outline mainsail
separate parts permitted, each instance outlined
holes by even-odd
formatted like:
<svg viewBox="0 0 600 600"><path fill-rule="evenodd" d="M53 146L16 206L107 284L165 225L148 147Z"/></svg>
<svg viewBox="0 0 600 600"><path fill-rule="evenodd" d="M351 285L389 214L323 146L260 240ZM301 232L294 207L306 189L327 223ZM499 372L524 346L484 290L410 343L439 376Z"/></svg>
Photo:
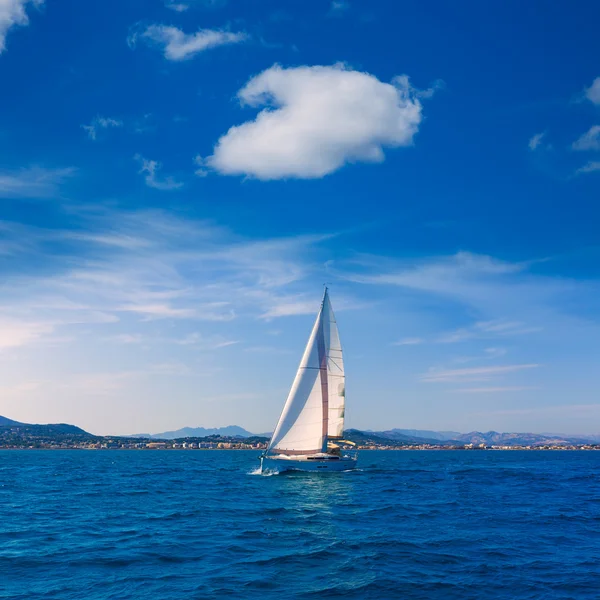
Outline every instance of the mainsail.
<svg viewBox="0 0 600 600"><path fill-rule="evenodd" d="M342 351L338 330L328 293L326 288L321 306L293 384L270 442L268 450L288 454L309 454L327 451L327 440L333 438L341 438L344 426L345 381Z"/></svg>

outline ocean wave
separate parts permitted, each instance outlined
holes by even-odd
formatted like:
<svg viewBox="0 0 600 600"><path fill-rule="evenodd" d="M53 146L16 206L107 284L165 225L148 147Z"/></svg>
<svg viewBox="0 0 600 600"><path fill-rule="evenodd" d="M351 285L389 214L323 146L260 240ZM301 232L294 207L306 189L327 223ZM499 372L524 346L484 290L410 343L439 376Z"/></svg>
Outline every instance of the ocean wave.
<svg viewBox="0 0 600 600"><path fill-rule="evenodd" d="M294 474L267 478L251 476L259 474L254 456L244 452L202 453L31 453L1 455L3 473L0 503L0 595L16 600L139 600L150 597L171 600L185 598L263 600L333 598L392 600L470 600L483 597L493 600L565 599L597 600L600 557L600 453L478 453L376 452L360 455L360 471L332 474Z"/></svg>

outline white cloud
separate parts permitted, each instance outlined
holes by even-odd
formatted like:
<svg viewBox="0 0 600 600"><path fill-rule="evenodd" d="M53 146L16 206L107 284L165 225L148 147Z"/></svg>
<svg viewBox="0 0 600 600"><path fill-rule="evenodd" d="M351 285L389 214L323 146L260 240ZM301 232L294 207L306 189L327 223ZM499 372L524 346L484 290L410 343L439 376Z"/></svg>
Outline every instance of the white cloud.
<svg viewBox="0 0 600 600"><path fill-rule="evenodd" d="M600 125L596 125L591 127L588 131L575 141L572 145L572 149L577 151L596 150L600 150Z"/></svg>
<svg viewBox="0 0 600 600"><path fill-rule="evenodd" d="M504 356L507 352L507 350L503 348L489 347L491 348L486 348L484 351L487 357L490 358L497 358L501 356Z"/></svg>
<svg viewBox="0 0 600 600"><path fill-rule="evenodd" d="M187 11L190 7L187 4L169 1L168 0L165 4L166 7L177 12L183 12Z"/></svg>
<svg viewBox="0 0 600 600"><path fill-rule="evenodd" d="M217 8L226 4L227 0L188 0L185 2L181 2L177 0L165 0L165 7L180 13L186 11L195 6L201 6L207 8Z"/></svg>
<svg viewBox="0 0 600 600"><path fill-rule="evenodd" d="M58 195L60 186L64 182L74 174L76 170L72 167L64 168L51 169L39 167L30 167L9 171L0 171L0 198L50 198Z"/></svg>
<svg viewBox="0 0 600 600"><path fill-rule="evenodd" d="M75 375L69 378L65 379L60 383L53 384L57 389L70 390L87 395L111 395L116 391L129 387L135 379L139 378L142 373L135 371L121 371L123 372L105 373L94 373Z"/></svg>
<svg viewBox="0 0 600 600"><path fill-rule="evenodd" d="M597 77L592 83L590 87L585 89L585 95L588 100L597 105L600 105L600 77Z"/></svg>
<svg viewBox="0 0 600 600"><path fill-rule="evenodd" d="M315 312L315 305L314 298L302 300L294 298L286 297L285 298L277 299L271 303L270 307L261 317L267 320L278 317L311 314Z"/></svg>
<svg viewBox="0 0 600 600"><path fill-rule="evenodd" d="M125 305L117 309L121 311L137 313L147 318L193 318L196 314L194 310L190 308L176 308L167 304L133 304L129 305Z"/></svg>
<svg viewBox="0 0 600 600"><path fill-rule="evenodd" d="M458 382L487 380L492 377L523 370L540 367L538 364L520 364L518 365L490 366L459 369L437 369L433 368L421 376L421 381L426 382Z"/></svg>
<svg viewBox="0 0 600 600"><path fill-rule="evenodd" d="M207 176L209 172L206 167L206 162L204 158L198 155L193 159L194 164L198 167L195 171L195 175L199 177L203 177Z"/></svg>
<svg viewBox="0 0 600 600"><path fill-rule="evenodd" d="M190 375L194 372L186 364L174 362L170 362L166 363L158 364L152 366L151 370L154 374L163 375L168 375L183 376Z"/></svg>
<svg viewBox="0 0 600 600"><path fill-rule="evenodd" d="M139 334L120 334L106 340L108 341L112 341L116 342L120 344L138 344L144 341L143 337Z"/></svg>
<svg viewBox="0 0 600 600"><path fill-rule="evenodd" d="M99 130L104 129L122 127L123 125L122 121L115 119L106 117L96 116L89 125L84 125L80 126L87 132L89 138L95 141Z"/></svg>
<svg viewBox="0 0 600 600"><path fill-rule="evenodd" d="M416 345L424 343L424 341L422 338L418 338L414 337L415 338L405 338L403 339L393 343L392 345L402 346L405 345Z"/></svg>
<svg viewBox="0 0 600 600"><path fill-rule="evenodd" d="M540 332L542 328L536 327L532 327L522 322L496 320L492 321L483 321L474 323L471 327L458 329L440 336L436 341L439 343L455 343L473 339L494 337L499 336L514 336ZM487 349L491 351L498 349Z"/></svg>
<svg viewBox="0 0 600 600"><path fill-rule="evenodd" d="M0 55L6 48L6 36L9 30L14 26L26 26L30 22L26 11L27 5L41 6L45 0L0 0Z"/></svg>
<svg viewBox="0 0 600 600"><path fill-rule="evenodd" d="M149 160L139 155L135 155L135 159L140 162L141 166L139 173L141 174L145 174L145 181L147 186L164 191L169 191L179 189L183 187L183 183L176 180L170 176L160 179L157 175L157 171L161 169L162 165L158 162L153 160Z"/></svg>
<svg viewBox="0 0 600 600"><path fill-rule="evenodd" d="M9 399L14 397L19 398L32 392L39 390L42 386L41 382L32 381L22 383L10 386L4 386L0 387L0 397L4 400Z"/></svg>
<svg viewBox="0 0 600 600"><path fill-rule="evenodd" d="M345 12L350 9L350 5L347 1L341 0L332 0L330 8L330 15L337 15L341 14Z"/></svg>
<svg viewBox="0 0 600 600"><path fill-rule="evenodd" d="M446 85L445 81L441 79L438 79L433 82L429 88L422 90L418 90L414 88L411 88L413 91L416 97L426 99L433 97L437 92L445 89ZM406 78L408 84L408 76L401 76Z"/></svg>
<svg viewBox="0 0 600 600"><path fill-rule="evenodd" d="M338 267L333 273L350 281L373 285L397 286L403 289L402 296L409 302L415 301L421 304L429 293L442 300L451 302L462 311L464 316L477 319L478 325L460 329L437 341L450 342L476 337L482 338L533 333L556 326L559 322L566 326L571 319L578 320L576 315L568 308L597 284L568 278L546 276L533 270L545 260L510 262L488 256L460 252L455 255L417 259L391 259L380 256L362 255L350 261L337 263Z"/></svg>
<svg viewBox="0 0 600 600"><path fill-rule="evenodd" d="M128 40L130 46L134 47L138 39L159 46L163 51L165 58L172 61L180 61L188 59L201 52L215 47L240 43L248 39L248 35L242 32L235 33L222 30L203 29L193 34L187 34L175 27L163 25L150 25L142 33L134 33Z"/></svg>
<svg viewBox="0 0 600 600"><path fill-rule="evenodd" d="M530 390L539 389L539 388L532 386L502 386L500 387L490 387L470 388L466 388L454 390L450 390L454 393L497 393L514 392Z"/></svg>
<svg viewBox="0 0 600 600"><path fill-rule="evenodd" d="M183 319L197 319L211 321L229 321L235 319L235 312L231 309L225 308L219 309L224 303L211 303L206 306L200 306L185 308L175 307L166 303L144 304L133 303L116 308L119 311L136 313L143 316L147 320L168 318Z"/></svg>
<svg viewBox="0 0 600 600"><path fill-rule="evenodd" d="M53 332L54 328L52 324L38 321L28 321L20 319L0 317L0 352L7 349L11 349L30 344Z"/></svg>
<svg viewBox="0 0 600 600"><path fill-rule="evenodd" d="M224 338L221 336L213 336L208 338L196 332L187 335L183 339L175 341L177 344L187 346L192 346L207 350L211 350L229 347L230 346L239 344L240 340L231 340Z"/></svg>
<svg viewBox="0 0 600 600"><path fill-rule="evenodd" d="M329 237L324 235L252 240L241 238L222 228L200 221L183 219L161 211L124 212L108 210L104 213L86 215L77 228L88 230L88 234L66 235L61 231L11 226L0 221L0 230L7 238L28 239L28 244L11 246L10 253L16 258L35 257L40 263L40 272L55 272L47 276L19 273L0 279L0 312L21 322L50 323L53 329L80 323L109 324L124 321L124 330L116 326L103 327L103 340L126 344L142 343L154 346L169 343L202 349L226 347L238 341L230 336L191 334L187 337L155 333L162 327L175 327L177 322L204 322L209 329L219 328L235 318L275 318L295 314L314 313L318 308L318 299L311 295L310 300L298 290L315 269L314 257L318 244ZM68 242L69 253L52 256L47 246L60 239ZM19 332L23 343L37 340L34 329ZM311 284L318 290L322 276ZM17 333L11 333L10 339L16 339Z"/></svg>
<svg viewBox="0 0 600 600"><path fill-rule="evenodd" d="M577 168L576 174L584 174L593 172L600 171L600 161L589 161L587 164L582 167L578 169Z"/></svg>
<svg viewBox="0 0 600 600"><path fill-rule="evenodd" d="M216 144L213 155L204 160L206 164L222 174L233 175L249 175L263 180L289 178L320 178L351 162L383 162L385 149L411 145L422 119L421 103L405 77L395 78L391 84L381 82L374 76L339 64L332 66L307 66L285 69L276 64L253 78L237 93L241 103L254 107L265 107L254 120L232 127Z"/></svg>
<svg viewBox="0 0 600 600"><path fill-rule="evenodd" d="M279 354L277 355L285 354L289 354L290 350L274 346L252 346L244 349L244 352L250 353L261 354Z"/></svg>
<svg viewBox="0 0 600 600"><path fill-rule="evenodd" d="M485 349L483 355L469 356L463 356L455 358L453 362L458 363L480 362L487 360L493 360L501 357L507 354L507 350L503 348L490 347Z"/></svg>
<svg viewBox="0 0 600 600"><path fill-rule="evenodd" d="M540 146L545 135L545 132L544 132L533 135L528 142L528 146L531 151L535 150Z"/></svg>
<svg viewBox="0 0 600 600"><path fill-rule="evenodd" d="M468 252L459 252L454 255L428 259L420 261L407 261L393 267L388 272L362 275L358 274L349 277L355 281L365 283L396 285L441 292L446 291L452 294L459 292L458 281L465 282L476 281L486 277L490 278L513 274L526 270L528 265L524 263L512 263L496 259L490 256L476 254ZM379 269L386 266L386 260L380 257L376 257L371 260L367 257L363 261L364 266L369 267L379 265Z"/></svg>

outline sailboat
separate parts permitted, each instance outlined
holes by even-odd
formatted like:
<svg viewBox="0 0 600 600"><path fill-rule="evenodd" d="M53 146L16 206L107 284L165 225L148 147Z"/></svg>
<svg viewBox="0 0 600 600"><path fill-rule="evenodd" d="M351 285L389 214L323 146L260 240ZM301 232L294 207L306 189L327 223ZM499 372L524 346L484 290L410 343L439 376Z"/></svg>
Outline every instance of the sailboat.
<svg viewBox="0 0 600 600"><path fill-rule="evenodd" d="M356 454L341 450L341 445L354 446L352 442L343 439L345 404L345 377L342 351L337 324L326 287L319 311L297 373L276 427L265 452L261 458L261 472L306 471L343 471L355 468L357 461Z"/></svg>

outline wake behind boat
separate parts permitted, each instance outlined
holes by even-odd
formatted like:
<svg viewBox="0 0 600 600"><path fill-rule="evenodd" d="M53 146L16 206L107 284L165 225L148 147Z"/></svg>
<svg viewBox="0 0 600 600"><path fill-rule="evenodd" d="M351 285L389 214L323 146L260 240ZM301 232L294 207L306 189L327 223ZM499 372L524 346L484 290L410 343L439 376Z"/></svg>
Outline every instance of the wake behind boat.
<svg viewBox="0 0 600 600"><path fill-rule="evenodd" d="M355 468L357 461L356 455L343 452L339 444L354 445L342 438L344 427L345 399L345 377L342 350L337 325L326 287L319 312L290 392L267 449L261 457L261 470L281 472L293 470L300 471L343 471Z"/></svg>

